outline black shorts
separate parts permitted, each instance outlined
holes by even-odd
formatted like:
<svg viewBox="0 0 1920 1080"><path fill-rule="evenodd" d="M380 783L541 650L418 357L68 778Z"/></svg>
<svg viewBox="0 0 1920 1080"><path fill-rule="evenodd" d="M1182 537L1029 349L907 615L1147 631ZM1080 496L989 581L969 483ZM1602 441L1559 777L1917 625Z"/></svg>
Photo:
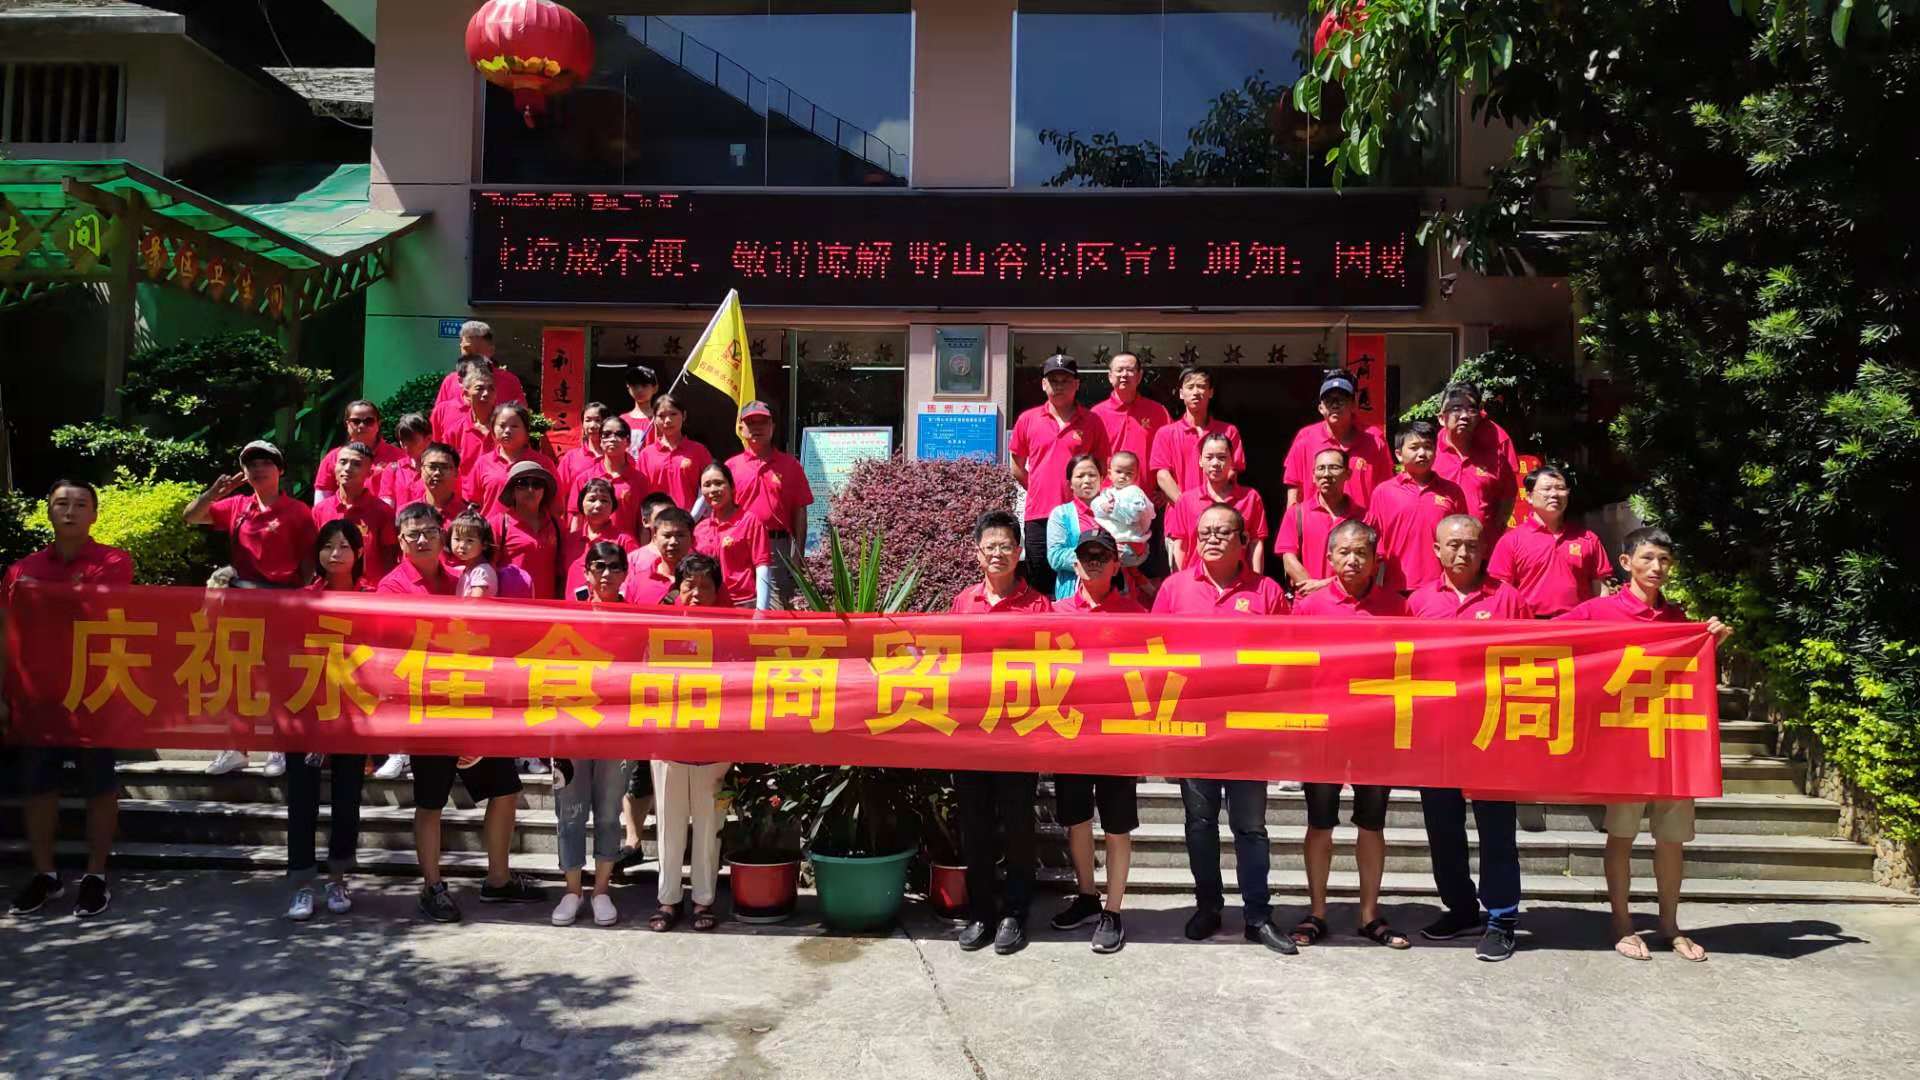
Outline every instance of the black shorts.
<svg viewBox="0 0 1920 1080"><path fill-rule="evenodd" d="M456 758L448 756L413 756L410 761L413 774L414 801L416 809L441 810L447 805L456 773L476 803L484 803L489 799L519 794L523 787L513 758L484 757L468 769L456 770Z"/></svg>
<svg viewBox="0 0 1920 1080"><path fill-rule="evenodd" d="M20 757L20 779L22 795L31 797L59 793L63 785L64 765L70 760L73 764L79 794L88 799L118 792L115 768L116 759L114 750L100 748L22 747L18 750Z"/></svg>
<svg viewBox="0 0 1920 1080"><path fill-rule="evenodd" d="M645 798L654 796L653 780L649 760L635 761L628 787L628 796L636 798Z"/></svg>
<svg viewBox="0 0 1920 1080"><path fill-rule="evenodd" d="M1055 775L1054 780L1057 819L1060 825L1068 827L1092 821L1097 807L1102 828L1108 834L1129 834L1139 827L1135 777L1077 775Z"/></svg>
<svg viewBox="0 0 1920 1080"><path fill-rule="evenodd" d="M1352 784L1353 804L1350 820L1356 827L1373 831L1382 830L1385 825L1391 788L1386 786ZM1338 824L1340 796L1342 785L1335 783L1308 783L1303 785L1307 808L1309 829L1332 829Z"/></svg>

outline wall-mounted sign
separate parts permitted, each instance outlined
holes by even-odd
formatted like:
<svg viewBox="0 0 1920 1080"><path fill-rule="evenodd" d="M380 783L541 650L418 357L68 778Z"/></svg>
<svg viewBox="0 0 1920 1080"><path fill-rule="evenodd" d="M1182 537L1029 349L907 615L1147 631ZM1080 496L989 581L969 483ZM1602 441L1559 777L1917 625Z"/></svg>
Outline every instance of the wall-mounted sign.
<svg viewBox="0 0 1920 1080"><path fill-rule="evenodd" d="M438 323L438 337L442 339L455 339L459 337L460 329L466 320L459 318L439 318Z"/></svg>
<svg viewBox="0 0 1920 1080"><path fill-rule="evenodd" d="M921 460L952 459L973 457L995 462L1000 461L1000 438L1002 431L998 404L989 402L920 402L916 410L914 450L915 458Z"/></svg>
<svg viewBox="0 0 1920 1080"><path fill-rule="evenodd" d="M953 327L935 327L933 334L933 357L936 395L940 397L960 397L983 398L987 396L987 327L980 325Z"/></svg>
<svg viewBox="0 0 1920 1080"><path fill-rule="evenodd" d="M815 500L809 511L806 551L810 553L820 550L825 536L833 498L841 489L856 466L864 460L889 458L892 453L892 428L881 427L808 427L803 430L799 457ZM859 538L843 537L843 544L857 546Z"/></svg>
<svg viewBox="0 0 1920 1080"><path fill-rule="evenodd" d="M1387 339L1385 334L1348 334L1345 367L1354 377L1356 385L1355 408L1360 426L1385 429L1387 351Z"/></svg>
<svg viewBox="0 0 1920 1080"><path fill-rule="evenodd" d="M477 189L472 192L472 302L707 306L732 287L751 305L937 308L1414 308L1424 300L1424 264L1414 240L1419 205L1413 195L1357 191L977 193L804 193Z"/></svg>
<svg viewBox="0 0 1920 1080"><path fill-rule="evenodd" d="M539 382L542 396L541 411L552 423L546 437L554 456L579 447L581 438L580 426L586 401L586 330L582 327L547 326L541 330L542 369Z"/></svg>

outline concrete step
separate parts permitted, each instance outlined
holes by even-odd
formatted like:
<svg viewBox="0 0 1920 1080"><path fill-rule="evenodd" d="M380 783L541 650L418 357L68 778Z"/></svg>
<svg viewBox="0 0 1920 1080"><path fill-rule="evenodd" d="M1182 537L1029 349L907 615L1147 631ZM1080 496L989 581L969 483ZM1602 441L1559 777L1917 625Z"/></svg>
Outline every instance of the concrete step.
<svg viewBox="0 0 1920 1080"><path fill-rule="evenodd" d="M1774 754L1777 748L1777 728L1772 724L1763 721L1729 720L1723 718L1720 725L1722 755L1750 756Z"/></svg>
<svg viewBox="0 0 1920 1080"><path fill-rule="evenodd" d="M285 804L287 797L287 778L267 778L258 766L217 776L204 773L204 761L166 759L150 761L121 762L118 769L122 792L126 798L165 800L203 800L216 802ZM390 781L364 777L362 791L362 806L412 807L412 779ZM524 809L552 810L554 806L551 775L524 774L519 804ZM462 784L455 783L449 806L471 808L475 805ZM331 785L324 776L320 790L323 806L331 799Z"/></svg>
<svg viewBox="0 0 1920 1080"><path fill-rule="evenodd" d="M124 798L120 801L119 836L127 842L285 847L288 833L286 808L283 804ZM394 851L414 849L413 810L409 807L362 805L359 840L363 847ZM523 809L518 813L510 851L555 857L557 850L557 820L552 810ZM449 807L442 814L442 846L448 852L483 852L483 809ZM71 834L84 828L84 801L64 798L61 802L62 834ZM19 836L21 829L17 802L0 806L0 832ZM331 821L331 807L323 802L317 821L322 847Z"/></svg>
<svg viewBox="0 0 1920 1080"><path fill-rule="evenodd" d="M1745 755L1722 753L1723 790L1727 793L1748 794L1797 794L1805 791L1808 763L1770 755Z"/></svg>
<svg viewBox="0 0 1920 1080"><path fill-rule="evenodd" d="M1686 847L1688 877L1735 879L1872 881L1874 854L1868 846L1838 839L1800 836L1702 835ZM1600 876L1606 836L1596 831L1520 832L1517 842L1523 874ZM1183 826L1168 824L1144 824L1133 833L1133 865L1140 867L1188 867ZM1385 829L1387 871L1426 874L1432 867L1424 829ZM1268 828L1272 865L1289 869L1303 867L1304 827L1283 826ZM1357 830L1345 825L1335 829L1334 868L1355 870L1352 844ZM1651 874L1652 840L1644 834L1634 843L1634 872ZM1219 831L1222 865L1235 865L1232 837L1224 825ZM1478 841L1469 830L1470 848L1477 853ZM1059 826L1046 827L1057 836Z"/></svg>

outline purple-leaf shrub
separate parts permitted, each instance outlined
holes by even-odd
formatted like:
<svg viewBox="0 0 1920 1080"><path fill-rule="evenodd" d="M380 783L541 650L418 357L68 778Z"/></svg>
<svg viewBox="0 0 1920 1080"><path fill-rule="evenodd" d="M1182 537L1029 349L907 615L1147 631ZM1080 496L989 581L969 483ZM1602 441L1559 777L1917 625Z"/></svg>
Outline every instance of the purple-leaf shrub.
<svg viewBox="0 0 1920 1080"><path fill-rule="evenodd" d="M990 510L1013 510L1018 490L1006 467L976 459L921 461L896 454L893 458L859 463L831 504L829 524L838 530L850 573L858 571L854 564L860 544L876 534L882 538L881 595L913 565L919 566L920 582L907 610L944 611L960 590L978 579L977 563L973 554L972 531L979 515ZM821 551L805 560L806 575L825 595L832 596L832 569L823 530Z"/></svg>

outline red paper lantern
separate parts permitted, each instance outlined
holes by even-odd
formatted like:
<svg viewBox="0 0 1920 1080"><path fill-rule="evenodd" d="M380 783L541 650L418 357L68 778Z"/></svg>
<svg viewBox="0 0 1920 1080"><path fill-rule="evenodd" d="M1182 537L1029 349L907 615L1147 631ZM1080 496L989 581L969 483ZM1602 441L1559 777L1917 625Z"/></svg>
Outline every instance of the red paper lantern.
<svg viewBox="0 0 1920 1080"><path fill-rule="evenodd" d="M1323 18L1318 26L1315 34L1313 51L1316 56L1324 50L1330 37L1337 31L1355 31L1365 21L1367 0L1358 0L1351 9L1351 18L1340 13L1338 7L1330 9Z"/></svg>
<svg viewBox="0 0 1920 1080"><path fill-rule="evenodd" d="M465 36L466 53L473 64L488 82L510 91L529 128L533 126L535 115L544 112L546 96L564 91L589 76L594 61L594 47L588 28L571 10L551 0L488 0L470 19Z"/></svg>

